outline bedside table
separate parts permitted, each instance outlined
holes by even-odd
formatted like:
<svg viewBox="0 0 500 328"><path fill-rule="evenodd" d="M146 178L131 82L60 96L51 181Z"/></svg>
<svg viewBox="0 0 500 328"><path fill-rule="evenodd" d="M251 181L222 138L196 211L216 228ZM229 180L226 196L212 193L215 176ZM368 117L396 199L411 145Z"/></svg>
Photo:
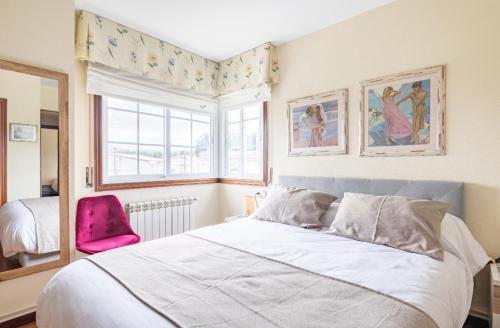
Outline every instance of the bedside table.
<svg viewBox="0 0 500 328"><path fill-rule="evenodd" d="M245 216L243 215L236 215L234 216L226 217L224 220L225 223L234 221L239 220L245 218Z"/></svg>
<svg viewBox="0 0 500 328"><path fill-rule="evenodd" d="M490 264L490 272L491 276L490 289L490 328L500 328L500 271L499 273L500 267L500 263L495 264Z"/></svg>

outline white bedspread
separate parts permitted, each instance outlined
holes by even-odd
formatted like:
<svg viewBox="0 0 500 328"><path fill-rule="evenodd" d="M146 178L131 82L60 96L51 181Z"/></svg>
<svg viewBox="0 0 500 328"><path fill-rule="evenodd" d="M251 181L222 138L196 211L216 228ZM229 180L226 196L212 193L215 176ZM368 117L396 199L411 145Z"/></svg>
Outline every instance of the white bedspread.
<svg viewBox="0 0 500 328"><path fill-rule="evenodd" d="M59 197L52 197L40 198L41 202L46 203L50 208L50 212L54 215L48 215L38 219L50 220L49 225L50 229L43 229L39 231L38 237L42 243L38 243L37 236L37 228L34 215L28 207L19 200L9 202L3 205L0 209L0 241L2 245L3 255L7 257L23 252L39 254L53 252L59 250L59 213L58 207Z"/></svg>
<svg viewBox="0 0 500 328"><path fill-rule="evenodd" d="M472 295L473 281L471 276L466 273L465 265L455 256L445 251L444 263L425 256L401 251L384 246L371 244L276 223L246 219L191 231L190 234L256 254L295 265L302 268L355 283L381 292L412 304L426 312L443 328L458 328L462 326L468 313ZM172 327L165 319L143 304L110 276L88 261L80 260L61 270L48 284L39 298L37 310L37 323L40 328L57 327Z"/></svg>

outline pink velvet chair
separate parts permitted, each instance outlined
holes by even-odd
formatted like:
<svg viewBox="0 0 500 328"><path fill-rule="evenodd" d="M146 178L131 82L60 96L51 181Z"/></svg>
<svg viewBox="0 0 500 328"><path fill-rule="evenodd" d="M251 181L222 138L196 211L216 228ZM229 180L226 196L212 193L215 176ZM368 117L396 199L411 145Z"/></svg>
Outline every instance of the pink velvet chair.
<svg viewBox="0 0 500 328"><path fill-rule="evenodd" d="M93 254L120 247L137 243L140 241L140 236L134 233L129 223L125 213L118 199L112 195L104 195L106 196L89 197L80 199L77 206L76 223L76 248L80 251L89 254Z"/></svg>

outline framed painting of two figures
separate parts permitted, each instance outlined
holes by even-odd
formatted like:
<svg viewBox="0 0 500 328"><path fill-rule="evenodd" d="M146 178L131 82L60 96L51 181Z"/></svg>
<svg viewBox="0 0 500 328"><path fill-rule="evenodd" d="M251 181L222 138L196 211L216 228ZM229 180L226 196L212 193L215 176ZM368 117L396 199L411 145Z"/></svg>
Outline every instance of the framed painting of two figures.
<svg viewBox="0 0 500 328"><path fill-rule="evenodd" d="M445 113L445 66L437 66L368 80L361 82L360 125L360 156L393 156L444 155L445 139L444 131ZM288 101L289 137L289 156L345 154L347 150L347 88L314 96Z"/></svg>
<svg viewBox="0 0 500 328"><path fill-rule="evenodd" d="M400 156L423 155L443 155L445 150L445 66L437 66L364 81L361 86L360 156Z"/></svg>

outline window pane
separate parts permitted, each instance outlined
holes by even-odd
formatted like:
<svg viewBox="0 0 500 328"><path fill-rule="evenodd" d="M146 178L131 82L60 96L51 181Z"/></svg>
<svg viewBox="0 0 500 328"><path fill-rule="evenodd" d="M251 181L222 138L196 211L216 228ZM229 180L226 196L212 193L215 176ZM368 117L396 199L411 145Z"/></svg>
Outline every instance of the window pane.
<svg viewBox="0 0 500 328"><path fill-rule="evenodd" d="M194 122L192 124L193 134L192 138L193 142L193 147L202 148L209 148L210 142L210 124L206 123Z"/></svg>
<svg viewBox="0 0 500 328"><path fill-rule="evenodd" d="M204 115L192 114L192 119L194 120L206 122L210 122L210 116L208 115Z"/></svg>
<svg viewBox="0 0 500 328"><path fill-rule="evenodd" d="M182 118L191 119L191 114L186 112L181 111L171 110L170 112L172 117Z"/></svg>
<svg viewBox="0 0 500 328"><path fill-rule="evenodd" d="M171 147L171 174L184 174L191 173L191 148L185 147Z"/></svg>
<svg viewBox="0 0 500 328"><path fill-rule="evenodd" d="M229 150L228 153L227 174L231 176L239 176L240 174L241 162L241 154L240 150Z"/></svg>
<svg viewBox="0 0 500 328"><path fill-rule="evenodd" d="M161 117L148 115L144 114L140 114L140 124L139 131L140 143L147 144L164 145L164 119Z"/></svg>
<svg viewBox="0 0 500 328"><path fill-rule="evenodd" d="M245 175L255 175L259 174L259 148L258 143L260 139L260 122L256 119L251 120L244 122L244 163Z"/></svg>
<svg viewBox="0 0 500 328"><path fill-rule="evenodd" d="M194 148L193 151L193 160L192 173L195 174L200 174L204 173L206 174L211 172L211 168L210 161L211 163L210 153L210 149L208 148L202 149L204 148Z"/></svg>
<svg viewBox="0 0 500 328"><path fill-rule="evenodd" d="M108 176L124 175L137 175L137 149L135 145L126 145L120 144L108 143L107 152L108 157L107 166Z"/></svg>
<svg viewBox="0 0 500 328"><path fill-rule="evenodd" d="M110 98L112 97L106 99L108 99L108 107L113 107L113 108L137 111L137 103L133 101L117 98Z"/></svg>
<svg viewBox="0 0 500 328"><path fill-rule="evenodd" d="M139 111L143 113L149 113L151 114L164 116L164 109L163 107L158 105L141 103L139 107Z"/></svg>
<svg viewBox="0 0 500 328"><path fill-rule="evenodd" d="M107 126L108 124L108 135L107 137L108 141L125 142L130 142L137 143L137 114L129 112L110 109L108 109Z"/></svg>
<svg viewBox="0 0 500 328"><path fill-rule="evenodd" d="M252 175L252 176L261 174L260 173L259 163L260 159L259 152L257 151L245 151L244 154L244 165L245 163L244 170L245 170L244 174L247 175Z"/></svg>
<svg viewBox="0 0 500 328"><path fill-rule="evenodd" d="M140 146L139 151L139 166L140 174L143 175L164 174L164 148L156 146Z"/></svg>
<svg viewBox="0 0 500 328"><path fill-rule="evenodd" d="M249 121L245 121L244 124L244 146L245 150L256 150L260 132L259 131L259 120L251 120Z"/></svg>
<svg viewBox="0 0 500 328"><path fill-rule="evenodd" d="M237 150L241 149L241 134L240 123L231 123L233 124L228 124L227 134L228 142L228 149Z"/></svg>
<svg viewBox="0 0 500 328"><path fill-rule="evenodd" d="M260 104L254 104L254 105L246 107L245 106L244 113L244 118L245 120L250 119L259 118L260 116Z"/></svg>
<svg viewBox="0 0 500 328"><path fill-rule="evenodd" d="M227 112L227 121L228 123L240 121L240 111L239 109L237 110L232 110Z"/></svg>
<svg viewBox="0 0 500 328"><path fill-rule="evenodd" d="M172 118L170 121L171 139L171 144L178 146L191 146L191 122L187 120L176 119Z"/></svg>

